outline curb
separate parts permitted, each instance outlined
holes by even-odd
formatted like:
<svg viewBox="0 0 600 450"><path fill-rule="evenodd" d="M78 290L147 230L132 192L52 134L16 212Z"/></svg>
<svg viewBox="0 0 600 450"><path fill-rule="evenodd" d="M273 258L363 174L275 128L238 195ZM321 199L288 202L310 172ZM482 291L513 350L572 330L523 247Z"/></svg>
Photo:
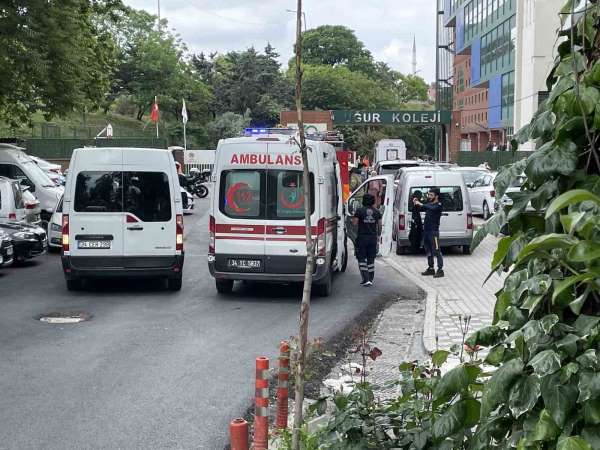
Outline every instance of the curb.
<svg viewBox="0 0 600 450"><path fill-rule="evenodd" d="M388 265L407 278L426 293L425 319L424 320L422 337L423 345L427 353L433 353L437 348L437 333L436 329L438 294L436 290L426 285L418 277L402 268L397 262L393 261L391 257L387 257L383 259Z"/></svg>

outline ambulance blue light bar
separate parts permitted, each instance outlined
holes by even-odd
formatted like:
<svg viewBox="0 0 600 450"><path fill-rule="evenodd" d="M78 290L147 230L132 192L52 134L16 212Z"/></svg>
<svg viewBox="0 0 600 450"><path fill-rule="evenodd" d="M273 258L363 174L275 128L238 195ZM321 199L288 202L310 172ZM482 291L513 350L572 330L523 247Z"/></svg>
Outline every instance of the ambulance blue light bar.
<svg viewBox="0 0 600 450"><path fill-rule="evenodd" d="M288 135L290 136L296 134L297 130L290 128L245 128L244 136L248 137L259 136L263 136L273 134Z"/></svg>

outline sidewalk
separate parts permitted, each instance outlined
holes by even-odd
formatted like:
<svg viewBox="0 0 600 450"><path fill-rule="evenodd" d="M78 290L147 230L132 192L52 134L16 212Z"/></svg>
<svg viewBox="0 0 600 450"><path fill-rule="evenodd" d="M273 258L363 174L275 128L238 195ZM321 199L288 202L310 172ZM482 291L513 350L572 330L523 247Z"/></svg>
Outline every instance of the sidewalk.
<svg viewBox="0 0 600 450"><path fill-rule="evenodd" d="M463 255L456 251L444 253L445 267L445 277L440 279L419 275L427 266L425 255L393 255L387 258L386 262L427 292L427 299L425 323L423 335L424 344L427 351L435 351L436 348L447 349L454 344L461 344L462 337L459 316L471 315L470 333L491 323L495 301L495 294L502 286L502 277L494 275L483 285L484 280L489 274L492 257L497 245L497 239L489 235L471 255Z"/></svg>

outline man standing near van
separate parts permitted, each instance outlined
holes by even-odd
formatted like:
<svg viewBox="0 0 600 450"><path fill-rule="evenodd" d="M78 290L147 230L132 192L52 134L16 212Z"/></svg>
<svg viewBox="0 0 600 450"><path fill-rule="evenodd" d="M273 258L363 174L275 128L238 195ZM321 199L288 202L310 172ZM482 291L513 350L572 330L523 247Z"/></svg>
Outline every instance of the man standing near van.
<svg viewBox="0 0 600 450"><path fill-rule="evenodd" d="M362 278L361 286L372 287L375 273L375 260L377 253L377 242L381 227L382 216L379 210L374 207L375 199L373 195L366 193L362 201L363 206L357 209L352 220L353 224L358 227L357 239L356 241L357 249L356 253Z"/></svg>
<svg viewBox="0 0 600 450"><path fill-rule="evenodd" d="M443 264L443 258L439 244L439 232L440 222L443 210L442 205L439 200L440 192L439 188L430 188L427 197L428 203L421 203L417 198L413 198L413 204L419 207L425 212L424 229L424 246L427 254L428 262L428 269L421 275L428 276L432 275L435 278L439 278L444 277ZM434 268L434 256L437 261L438 270L436 272Z"/></svg>

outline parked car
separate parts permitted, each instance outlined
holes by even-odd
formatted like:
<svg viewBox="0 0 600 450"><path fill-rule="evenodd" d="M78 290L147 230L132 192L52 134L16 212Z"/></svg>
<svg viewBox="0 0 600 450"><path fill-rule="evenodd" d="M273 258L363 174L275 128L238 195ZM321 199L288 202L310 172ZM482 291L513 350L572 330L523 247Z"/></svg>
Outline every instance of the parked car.
<svg viewBox="0 0 600 450"><path fill-rule="evenodd" d="M8 144L0 144L0 176L4 176L19 181L21 185L28 186L31 193L35 195L40 202L41 208L41 219L44 224L48 222L58 202L64 191L64 187L58 187L35 162L32 158L27 155L20 147Z"/></svg>
<svg viewBox="0 0 600 450"><path fill-rule="evenodd" d="M68 290L78 289L85 278L126 277L162 278L168 281L169 290L181 290L184 256L182 200L175 162L169 150L130 148L87 148L75 149L72 155L63 204L62 231L62 264Z"/></svg>
<svg viewBox="0 0 600 450"><path fill-rule="evenodd" d="M14 261L21 263L36 256L43 254L47 249L47 239L46 232L40 227L35 225L31 225L19 222L0 222L0 229L9 235L14 248Z"/></svg>
<svg viewBox="0 0 600 450"><path fill-rule="evenodd" d="M377 162L374 168L378 175L394 175L401 169L407 167L414 167L419 166L426 163L415 160L386 160Z"/></svg>
<svg viewBox="0 0 600 450"><path fill-rule="evenodd" d="M11 239L8 234L0 229L0 267L4 267L12 264L14 259L14 247Z"/></svg>
<svg viewBox="0 0 600 450"><path fill-rule="evenodd" d="M11 180L5 177L0 177L0 221L16 221L36 224L40 224L40 214L41 210L39 201L27 189L20 186L19 182L15 180Z"/></svg>
<svg viewBox="0 0 600 450"><path fill-rule="evenodd" d="M47 230L49 250L54 251L59 251L62 246L61 237L62 239L62 226L63 218L62 220L63 203L64 195L59 201L48 224Z"/></svg>
<svg viewBox="0 0 600 450"><path fill-rule="evenodd" d="M497 172L482 174L468 189L473 214L482 215L485 220L489 219L496 209L495 205L496 201L496 196L494 182Z"/></svg>
<svg viewBox="0 0 600 450"><path fill-rule="evenodd" d="M472 187L473 183L483 175L491 173L489 170L478 167L457 166L449 168L450 170L460 172L463 176L465 183L468 188Z"/></svg>
<svg viewBox="0 0 600 450"><path fill-rule="evenodd" d="M411 217L414 206L412 200L415 195L420 195L423 199L430 188L437 187L440 191L440 199L443 209L440 225L440 247L460 246L465 254L469 254L473 235L473 224L471 207L467 190L462 175L454 171L444 170L426 170L406 169L402 175L396 190L393 218L393 237L396 242L396 253L400 255L406 253L407 249L415 246L410 234L412 224Z"/></svg>
<svg viewBox="0 0 600 450"><path fill-rule="evenodd" d="M48 176L57 186L64 186L65 182L65 177L62 171L62 167L61 165L50 162L38 157L29 155L36 163Z"/></svg>

